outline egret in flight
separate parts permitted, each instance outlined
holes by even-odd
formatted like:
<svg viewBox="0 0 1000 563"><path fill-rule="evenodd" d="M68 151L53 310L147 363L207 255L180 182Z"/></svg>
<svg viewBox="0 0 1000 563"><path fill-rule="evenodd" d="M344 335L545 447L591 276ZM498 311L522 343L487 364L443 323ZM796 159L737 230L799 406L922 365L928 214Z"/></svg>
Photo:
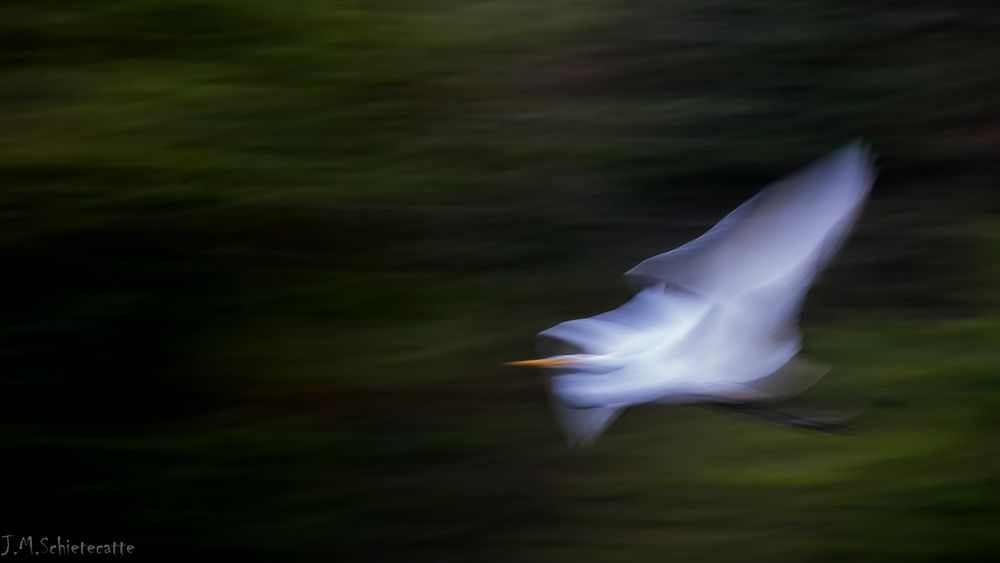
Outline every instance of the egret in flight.
<svg viewBox="0 0 1000 563"><path fill-rule="evenodd" d="M765 188L701 236L671 251L647 259L625 274L627 283L639 291L621 307L597 316L563 322L538 334L543 352L557 353L544 358L509 363L550 369L549 387L557 419L573 446L595 441L625 407L646 403L672 404L709 403L796 426L829 429L826 422L782 414L769 406L803 392L823 376L826 371L798 357L802 345L797 319L810 284L840 246L859 213L875 176L870 155L858 141Z"/></svg>

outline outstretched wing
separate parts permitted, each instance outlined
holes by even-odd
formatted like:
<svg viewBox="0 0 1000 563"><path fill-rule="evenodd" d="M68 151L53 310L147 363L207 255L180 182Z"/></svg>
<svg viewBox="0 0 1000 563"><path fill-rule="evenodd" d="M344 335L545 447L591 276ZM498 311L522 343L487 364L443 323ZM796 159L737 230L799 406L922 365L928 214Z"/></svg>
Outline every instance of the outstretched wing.
<svg viewBox="0 0 1000 563"><path fill-rule="evenodd" d="M851 144L799 172L770 186L731 213L703 236L677 249L646 260L625 274L629 281L642 285L667 283L688 289L713 304L711 317L699 327L698 344L703 347L707 360L702 382L747 383L768 377L793 357L801 346L796 318L812 281L843 242L862 206L874 178L869 152L859 143Z"/></svg>
<svg viewBox="0 0 1000 563"><path fill-rule="evenodd" d="M729 301L753 292L779 294L781 299L789 300L789 291L796 296L793 303L801 299L814 277L841 244L858 214L872 183L874 174L869 154L860 142L855 142L793 175L770 186L735 210L702 236L676 249L646 260L625 274L631 284L642 286L666 282L701 294L713 301Z"/></svg>

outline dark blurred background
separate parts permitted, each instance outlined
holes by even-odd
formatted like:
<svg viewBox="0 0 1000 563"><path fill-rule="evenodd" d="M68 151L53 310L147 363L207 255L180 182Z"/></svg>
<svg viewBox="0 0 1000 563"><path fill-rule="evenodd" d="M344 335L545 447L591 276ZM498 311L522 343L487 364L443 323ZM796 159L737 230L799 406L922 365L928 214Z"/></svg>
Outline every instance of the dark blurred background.
<svg viewBox="0 0 1000 563"><path fill-rule="evenodd" d="M0 7L0 433L3 471L0 534L60 535L95 543L128 540L145 556L201 554L267 560L447 561L964 562L996 560L1000 508L1000 298L1000 163L1000 11L992 2L973 1L503 0L139 0L95 2L5 0ZM857 231L812 293L803 318L808 356L836 366L818 393L830 398L881 397L856 438L801 432L689 407L632 409L591 449L568 449L551 421L539 375L500 365L533 354L533 334L558 321L605 311L629 297L619 275L638 261L694 237L767 183L861 135L878 152L881 174Z"/></svg>

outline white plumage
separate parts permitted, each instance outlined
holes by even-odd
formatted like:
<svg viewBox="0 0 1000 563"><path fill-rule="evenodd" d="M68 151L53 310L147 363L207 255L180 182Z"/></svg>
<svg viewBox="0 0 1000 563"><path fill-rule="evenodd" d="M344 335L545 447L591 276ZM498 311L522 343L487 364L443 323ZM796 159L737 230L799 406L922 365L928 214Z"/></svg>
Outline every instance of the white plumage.
<svg viewBox="0 0 1000 563"><path fill-rule="evenodd" d="M549 384L557 417L572 444L587 444L598 437L622 409L635 404L708 402L734 404L780 400L804 391L823 374L795 358L802 346L797 324L799 313L810 284L841 244L857 216L872 183L874 173L868 152L858 141L799 172L764 189L700 237L676 249L648 259L626 273L626 280L640 291L623 306L598 316L564 322L539 334L543 342L573 352L514 364L539 366L557 369Z"/></svg>

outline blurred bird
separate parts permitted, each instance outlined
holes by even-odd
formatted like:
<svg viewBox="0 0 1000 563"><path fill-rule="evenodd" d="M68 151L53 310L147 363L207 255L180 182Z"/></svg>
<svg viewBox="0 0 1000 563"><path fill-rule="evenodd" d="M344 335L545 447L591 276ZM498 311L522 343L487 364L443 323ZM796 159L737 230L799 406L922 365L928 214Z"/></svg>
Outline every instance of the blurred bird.
<svg viewBox="0 0 1000 563"><path fill-rule="evenodd" d="M674 250L649 258L625 274L626 281L639 292L620 308L592 317L564 322L538 334L546 358L514 362L508 365L545 367L556 371L549 381L555 414L571 445L589 444L598 438L624 408L643 403L679 404L709 403L778 422L803 427L827 430L839 428L841 423L786 415L771 407L777 402L793 397L813 385L827 370L798 357L802 339L796 322L810 284L839 247L859 213L875 176L868 150L856 141L782 181L772 184L728 215L702 236Z"/></svg>

